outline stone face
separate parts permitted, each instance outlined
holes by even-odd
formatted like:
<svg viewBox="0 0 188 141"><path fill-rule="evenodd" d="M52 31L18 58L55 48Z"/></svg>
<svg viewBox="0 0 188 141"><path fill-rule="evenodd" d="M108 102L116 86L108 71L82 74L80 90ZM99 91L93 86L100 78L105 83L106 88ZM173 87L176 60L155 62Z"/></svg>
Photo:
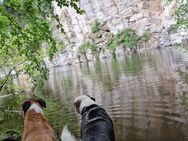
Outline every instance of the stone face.
<svg viewBox="0 0 188 141"><path fill-rule="evenodd" d="M152 46L156 47L157 46L165 46L169 44L180 43L184 38L188 38L187 32L181 31L177 31L179 32L171 35L168 31L171 25L175 23L175 21L172 15L177 7L181 4L175 0L172 0L169 5L165 5L159 0L80 0L79 3L81 8L85 9L85 13L82 15L77 14L72 8L66 8L60 9L55 3L54 5L56 13L59 15L62 25L63 23L66 34L66 39L68 39L67 43L69 47L74 48L78 48L81 43L89 38L88 34L91 34L91 27L96 19L97 19L102 23L106 21L105 26L103 28L105 32L108 30L112 33L117 33L117 32L129 27L135 29L139 35L140 35L146 31L150 31L152 34L153 41L151 41ZM62 36L59 31L54 31L55 37L62 37L57 39L64 41ZM78 49L74 49L68 55L70 59L75 54L74 50ZM96 41L101 43L103 39L105 40L102 35L102 39ZM110 56L104 54L100 56Z"/></svg>
<svg viewBox="0 0 188 141"><path fill-rule="evenodd" d="M105 13L101 11L97 12L96 15L97 19L101 20L101 21L106 19Z"/></svg>

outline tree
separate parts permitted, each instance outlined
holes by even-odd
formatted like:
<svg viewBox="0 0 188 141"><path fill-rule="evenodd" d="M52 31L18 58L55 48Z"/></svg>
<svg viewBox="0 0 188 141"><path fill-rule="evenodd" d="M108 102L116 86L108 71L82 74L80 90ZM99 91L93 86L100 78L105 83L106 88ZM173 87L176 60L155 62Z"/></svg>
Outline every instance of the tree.
<svg viewBox="0 0 188 141"><path fill-rule="evenodd" d="M0 3L0 64L0 82L1 80L0 89L0 93L6 85L11 81L11 75L12 71L16 71L18 74L21 72L27 73L32 79L32 81L35 85L41 77L47 79L48 71L44 63L43 58L45 54L45 50L47 50L47 55L51 60L54 54L57 50L57 42L52 33L50 21L54 18L57 22L57 27L64 33L63 26L60 22L59 18L54 12L54 7L51 0L1 0ZM77 4L78 0L54 0L61 9L63 6L68 7L73 7L79 14L83 13L83 10L79 8ZM49 45L44 50L42 47L42 43L46 43ZM6 70L4 74L3 70Z"/></svg>

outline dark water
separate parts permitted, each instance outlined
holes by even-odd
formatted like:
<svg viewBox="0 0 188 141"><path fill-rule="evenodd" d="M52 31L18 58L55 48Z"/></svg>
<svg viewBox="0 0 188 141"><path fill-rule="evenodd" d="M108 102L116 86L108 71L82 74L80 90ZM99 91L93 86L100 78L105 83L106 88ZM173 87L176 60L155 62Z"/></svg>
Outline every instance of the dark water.
<svg viewBox="0 0 188 141"><path fill-rule="evenodd" d="M188 141L188 60L187 56L173 49L163 49L161 50L153 50L137 55L116 57L116 59L110 59L101 61L96 61L96 63L83 64L69 67L57 67L50 71L50 76L49 80L44 87L38 87L35 93L38 96L44 98L47 102L46 114L50 123L53 127L58 135L60 134L62 129L65 124L69 124L70 129L79 139L79 128L80 116L76 114L72 104L75 97L84 94L88 94L95 97L97 102L108 112L112 119L115 127L116 137L116 141ZM21 115L15 114L16 116L10 116L9 121L0 119L0 131L6 126L6 130L19 128L15 130L21 133L23 125L22 121L23 119ZM19 105L24 97L20 96L10 108L20 110ZM17 98L9 98L0 103L7 108L11 100Z"/></svg>

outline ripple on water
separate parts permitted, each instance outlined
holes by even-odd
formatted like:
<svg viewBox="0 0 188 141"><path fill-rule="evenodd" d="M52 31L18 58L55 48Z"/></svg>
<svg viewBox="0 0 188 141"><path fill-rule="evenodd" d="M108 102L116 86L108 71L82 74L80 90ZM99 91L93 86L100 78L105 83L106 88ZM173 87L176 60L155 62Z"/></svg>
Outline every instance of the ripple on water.
<svg viewBox="0 0 188 141"><path fill-rule="evenodd" d="M176 110L176 106L178 105L172 105L168 103L158 101L153 103L147 102L149 106L145 107L139 106L134 107L130 106L130 103L125 103L122 105L119 103L113 105L109 105L107 108L108 113L110 114L112 118L119 118L117 117L129 118L133 117L140 118L149 118L152 120L156 119L165 120L174 121L182 123L185 123L186 121L187 120L183 118L181 113L178 113L181 111ZM147 105L145 101L136 101L140 104L138 105ZM134 103L134 101L131 102Z"/></svg>
<svg viewBox="0 0 188 141"><path fill-rule="evenodd" d="M58 93L62 98L63 107L61 112L63 112L62 118L64 119L63 123L69 123L73 128L72 129L79 137L79 131L80 115L76 114L72 107L72 98L77 95L88 94L95 96L102 107L104 107L111 117L114 123L116 135L116 141L187 141L188 133L188 111L186 111L187 105L186 94L182 95L183 85L176 82L177 76L181 81L182 83L187 82L187 78L181 76L181 75L176 68L186 66L187 59L179 53L171 49L165 49L161 50L154 50L136 55L125 56L119 60L118 57L114 60L112 59L111 61L107 59L102 62L98 62L92 65L82 63L80 66L63 69L66 71L59 70L52 73L50 86L54 86L52 89L53 93ZM178 94L177 92L177 88L179 88Z"/></svg>

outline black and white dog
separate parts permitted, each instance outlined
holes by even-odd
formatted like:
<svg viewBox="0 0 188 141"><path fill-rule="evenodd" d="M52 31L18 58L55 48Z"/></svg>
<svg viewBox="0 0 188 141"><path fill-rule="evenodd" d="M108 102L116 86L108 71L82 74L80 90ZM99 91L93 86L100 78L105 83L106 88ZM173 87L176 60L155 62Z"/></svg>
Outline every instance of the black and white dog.
<svg viewBox="0 0 188 141"><path fill-rule="evenodd" d="M89 96L83 95L79 96L74 100L74 105L78 113L80 113L82 117L81 120L81 141L115 141L115 137L113 124L111 119L104 109L99 106L95 101L95 99ZM62 134L62 139L64 135L69 135L67 134L68 130L66 128L65 130ZM71 133L70 135L72 136Z"/></svg>
<svg viewBox="0 0 188 141"><path fill-rule="evenodd" d="M82 117L81 122L81 140L84 141L115 141L115 138L113 125L112 121L109 116L105 111L105 110L100 107L95 101L95 99L89 96L83 95L77 97L74 102L74 105L78 113L80 113Z"/></svg>

